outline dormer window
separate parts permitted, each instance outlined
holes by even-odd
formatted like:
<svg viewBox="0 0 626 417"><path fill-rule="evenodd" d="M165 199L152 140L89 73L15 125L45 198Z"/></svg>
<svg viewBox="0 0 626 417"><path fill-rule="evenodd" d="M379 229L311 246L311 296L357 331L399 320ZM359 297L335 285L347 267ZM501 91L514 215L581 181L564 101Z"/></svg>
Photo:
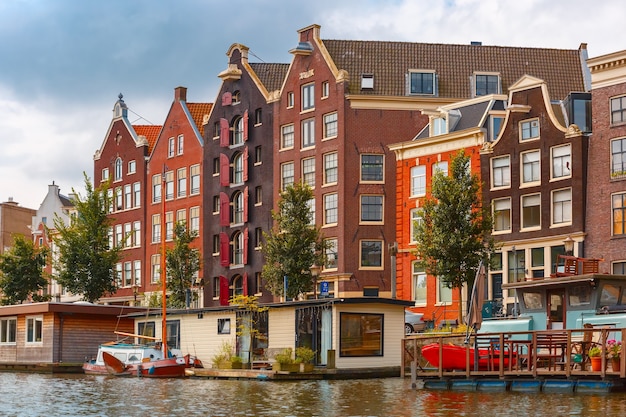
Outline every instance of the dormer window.
<svg viewBox="0 0 626 417"><path fill-rule="evenodd" d="M435 73L431 71L410 71L408 75L408 94L413 95L437 95L437 77Z"/></svg>
<svg viewBox="0 0 626 417"><path fill-rule="evenodd" d="M441 135L447 133L447 128L446 119L442 117L436 117L431 120L431 126L432 132L431 136Z"/></svg>
<svg viewBox="0 0 626 417"><path fill-rule="evenodd" d="M364 90L372 90L374 87L374 75L372 74L362 74L361 79L361 89Z"/></svg>
<svg viewBox="0 0 626 417"><path fill-rule="evenodd" d="M500 78L499 74L480 74L476 73L478 74L474 74L473 81L474 81L473 86L474 96L482 96L492 94L501 94Z"/></svg>

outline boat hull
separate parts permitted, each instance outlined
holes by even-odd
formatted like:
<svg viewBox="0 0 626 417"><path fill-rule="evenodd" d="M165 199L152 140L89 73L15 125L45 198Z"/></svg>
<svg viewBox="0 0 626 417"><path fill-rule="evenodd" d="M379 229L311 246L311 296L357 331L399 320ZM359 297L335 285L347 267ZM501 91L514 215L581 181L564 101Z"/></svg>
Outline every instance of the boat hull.
<svg viewBox="0 0 626 417"><path fill-rule="evenodd" d="M135 376L151 378L177 378L186 376L187 359L183 357L182 358L176 357L161 359L134 364L127 365L109 353L103 351L103 358L106 370L109 375L120 376Z"/></svg>
<svg viewBox="0 0 626 417"><path fill-rule="evenodd" d="M435 367L440 367L445 370L466 370L467 366L467 347L452 345L442 345L442 358L440 366L439 353L440 344L436 343L432 343L422 347L422 356ZM496 350L482 349L478 349L478 370L499 370L500 351ZM469 348L469 366L470 370L474 370L474 360L476 353L475 348ZM503 365L506 369L512 361L516 360L515 354L510 355L507 353L503 359Z"/></svg>

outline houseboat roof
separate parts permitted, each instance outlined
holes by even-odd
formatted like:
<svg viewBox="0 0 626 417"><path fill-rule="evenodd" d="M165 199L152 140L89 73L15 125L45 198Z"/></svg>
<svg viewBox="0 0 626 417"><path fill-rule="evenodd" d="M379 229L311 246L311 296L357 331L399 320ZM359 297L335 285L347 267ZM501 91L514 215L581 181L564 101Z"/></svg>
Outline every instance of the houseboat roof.
<svg viewBox="0 0 626 417"><path fill-rule="evenodd" d="M38 302L36 303L30 303L15 305L0 306L0 317L24 314L62 313L69 314L90 314L118 316L129 313L145 314L146 308L140 307L132 307L116 305L102 305L83 302L74 302L70 303L58 302Z"/></svg>
<svg viewBox="0 0 626 417"><path fill-rule="evenodd" d="M547 277L543 279L538 279L502 284L502 289L517 289L536 288L559 287L566 286L573 283L596 282L601 280L626 281L626 275L602 274L586 274L582 275L577 275L561 277Z"/></svg>

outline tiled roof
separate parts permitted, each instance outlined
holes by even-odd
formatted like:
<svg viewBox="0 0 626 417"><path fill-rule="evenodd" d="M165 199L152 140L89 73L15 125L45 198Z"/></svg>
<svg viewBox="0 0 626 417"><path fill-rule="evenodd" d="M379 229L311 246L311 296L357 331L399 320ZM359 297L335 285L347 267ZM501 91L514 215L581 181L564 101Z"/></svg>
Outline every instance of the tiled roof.
<svg viewBox="0 0 626 417"><path fill-rule="evenodd" d="M480 126L480 122L485 114L489 109L491 102L487 101L463 107L458 107L461 117L460 119L452 131L459 131Z"/></svg>
<svg viewBox="0 0 626 417"><path fill-rule="evenodd" d="M269 92L280 89L285 78L290 64L274 63L250 63L251 67Z"/></svg>
<svg viewBox="0 0 626 417"><path fill-rule="evenodd" d="M159 125L133 125L133 128L138 136L145 136L148 141L149 147L148 152L151 152L157 140L159 133L163 127Z"/></svg>
<svg viewBox="0 0 626 417"><path fill-rule="evenodd" d="M338 69L346 69L350 78L349 91L353 94L365 94L391 96L406 96L406 75L409 69L424 70L434 70L438 76L438 93L441 98L466 99L471 97L470 77L475 71L500 73L501 79L502 93L507 95L510 86L525 74L540 78L547 83L552 99L563 99L572 91L585 91L584 79L579 50L471 45L437 44L379 41L322 40ZM362 74L374 74L374 89L367 91L360 91L360 78Z"/></svg>
<svg viewBox="0 0 626 417"><path fill-rule="evenodd" d="M204 137L204 123L203 125L205 115L207 116L210 114L213 103L186 103L189 111L199 131L201 136Z"/></svg>

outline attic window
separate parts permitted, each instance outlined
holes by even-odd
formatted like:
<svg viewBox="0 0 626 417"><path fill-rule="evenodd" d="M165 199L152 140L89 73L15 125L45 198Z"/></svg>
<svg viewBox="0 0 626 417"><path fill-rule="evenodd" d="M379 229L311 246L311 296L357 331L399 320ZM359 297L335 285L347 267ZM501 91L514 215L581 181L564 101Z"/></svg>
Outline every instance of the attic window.
<svg viewBox="0 0 626 417"><path fill-rule="evenodd" d="M413 95L436 95L437 91L437 78L435 73L431 71L409 71L408 82L408 94Z"/></svg>
<svg viewBox="0 0 626 417"><path fill-rule="evenodd" d="M234 91L232 95L232 104L236 104L240 103L240 91Z"/></svg>
<svg viewBox="0 0 626 417"><path fill-rule="evenodd" d="M361 81L361 88L362 90L366 89L370 90L374 88L374 75L372 74L362 74Z"/></svg>
<svg viewBox="0 0 626 417"><path fill-rule="evenodd" d="M475 97L487 95L492 94L501 94L500 79L499 74L484 74L476 73L473 77L473 89Z"/></svg>

